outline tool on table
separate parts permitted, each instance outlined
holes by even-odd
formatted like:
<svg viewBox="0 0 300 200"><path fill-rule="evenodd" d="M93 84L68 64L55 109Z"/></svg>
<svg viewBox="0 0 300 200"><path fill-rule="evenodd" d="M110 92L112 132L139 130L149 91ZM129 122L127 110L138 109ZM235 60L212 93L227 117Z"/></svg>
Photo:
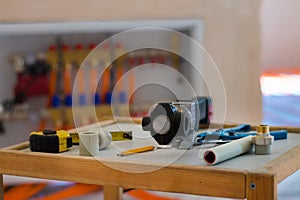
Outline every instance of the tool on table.
<svg viewBox="0 0 300 200"><path fill-rule="evenodd" d="M112 137L112 141L130 140L132 140L132 131L109 131L109 133L110 133Z"/></svg>
<svg viewBox="0 0 300 200"><path fill-rule="evenodd" d="M78 132L69 132L70 135L72 139L72 144L75 145L79 145L79 136Z"/></svg>
<svg viewBox="0 0 300 200"><path fill-rule="evenodd" d="M195 133L198 129L200 123L209 123L211 113L208 112L209 108L207 108L211 106L211 101L210 97L197 97L192 100L172 102L158 103L154 108L150 114L150 116L144 117L142 121L142 127L144 131L149 131L159 145L171 145L180 149L188 149L192 148L194 141L195 137Z"/></svg>
<svg viewBox="0 0 300 200"><path fill-rule="evenodd" d="M156 148L153 146L144 146L146 147L142 147L128 150L124 151L119 154L116 155L120 156L125 156L134 154L146 152L154 150Z"/></svg>
<svg viewBox="0 0 300 200"><path fill-rule="evenodd" d="M43 130L45 131L36 132L32 132L31 131L29 140L30 144L30 150L36 152L57 153L68 151L71 146L72 148L72 138L69 133L68 131L62 130L57 131L55 130Z"/></svg>
<svg viewBox="0 0 300 200"><path fill-rule="evenodd" d="M214 144L212 143L218 144L225 143L245 137L250 135L254 136L258 133L254 131L250 131L252 127L248 124L243 124L238 126L231 128L220 129L215 131L209 132L205 132L201 133L196 136L194 145L200 145L209 143ZM274 136L274 140L287 139L288 132L285 130L279 130L275 131L271 131L269 135Z"/></svg>
<svg viewBox="0 0 300 200"><path fill-rule="evenodd" d="M98 134L99 140L99 150L104 149L110 145L111 141L113 141L112 134L111 136L110 132L106 131L102 132L92 131L92 130L88 132L93 132ZM80 137L78 132L69 132L69 133L72 138L72 144L74 145L78 145L80 142Z"/></svg>
<svg viewBox="0 0 300 200"><path fill-rule="evenodd" d="M268 125L261 125L257 127L257 133L254 137L253 135L252 141L254 145L255 149L255 153L258 154L262 155L271 154L272 149L272 145L274 141L274 136L270 134Z"/></svg>
<svg viewBox="0 0 300 200"><path fill-rule="evenodd" d="M98 155L100 151L99 150L99 135L97 132L93 131L86 131L88 132L79 133L80 142L79 143L79 155L82 156L96 156Z"/></svg>
<svg viewBox="0 0 300 200"><path fill-rule="evenodd" d="M78 138L79 147L79 151L80 155L85 156L95 156L99 154L100 150L102 150L106 148L111 144L112 138L111 134L107 131L101 132L91 130L83 132L79 133L74 133L72 135L71 133L72 139L75 135L76 143Z"/></svg>
<svg viewBox="0 0 300 200"><path fill-rule="evenodd" d="M212 148L205 151L203 156L200 150L199 158L201 159L203 158L206 164L209 165L214 165L218 163L234 157L247 152L253 147L252 140L252 136L248 136L243 138L235 140L229 143Z"/></svg>
<svg viewBox="0 0 300 200"><path fill-rule="evenodd" d="M207 144L218 145L225 144L232 141L233 140L223 140L219 139L221 140L195 140L195 144L194 142L193 146L205 145Z"/></svg>
<svg viewBox="0 0 300 200"><path fill-rule="evenodd" d="M251 130L251 126L248 124L243 124L236 127L231 128L227 129L221 129L214 132L208 133L204 133L198 134L195 144L206 144L210 142L220 142L219 145L223 141L225 144L206 150L203 156L200 151L199 159L202 159L202 156L207 165L213 165L223 161L234 157L247 152L251 150L254 144L255 146L255 153L263 155L270 154L271 152L271 146L274 140L286 139L288 132L285 130L281 130L269 132L269 126L265 125L261 125L257 127L257 132L246 132Z"/></svg>
<svg viewBox="0 0 300 200"><path fill-rule="evenodd" d="M79 135L82 133L75 132L71 132L63 130L42 130L44 131L36 132L32 132L31 131L29 140L30 144L30 150L33 151L37 152L56 153L67 151L74 145L78 145L82 139L83 138ZM86 131L88 132L82 132L86 135L89 135L90 133L98 135L97 136L97 146L98 150L100 150L104 149L109 146L112 140L112 135L108 132Z"/></svg>

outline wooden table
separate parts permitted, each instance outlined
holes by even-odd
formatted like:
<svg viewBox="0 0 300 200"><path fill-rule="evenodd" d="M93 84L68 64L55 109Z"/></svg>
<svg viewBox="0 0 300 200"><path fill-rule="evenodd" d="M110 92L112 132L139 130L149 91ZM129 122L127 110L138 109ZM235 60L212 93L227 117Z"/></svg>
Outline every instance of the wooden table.
<svg viewBox="0 0 300 200"><path fill-rule="evenodd" d="M116 153L122 150L123 148L128 149L146 144L155 144L154 140L140 130L140 125L136 124L121 123L115 124L115 121L106 121L100 123L101 127L108 130L118 129L117 125L123 129L132 129L135 139L131 141L114 142L108 149L101 151L100 155L96 157L84 157L78 155L78 147L74 146L67 153L53 154L31 152L28 148L28 142L5 148L0 150L0 184L1 192L0 199L3 199L3 174L58 180L99 185L103 185L105 199L113 200L122 198L122 194L123 188L131 188L212 196L245 199L261 199L270 200L277 199L277 184L298 170L300 165L300 134L289 133L288 139L277 141L273 144L273 153L270 155L264 155L246 154L221 163L215 166L205 166L204 162L197 156L204 150L203 147L196 147L191 150L186 151L174 149L162 149L140 154L122 157L117 157ZM89 130L92 126L82 127L82 130ZM298 129L289 129L290 132L299 132ZM273 127L272 129L280 129L280 127Z"/></svg>

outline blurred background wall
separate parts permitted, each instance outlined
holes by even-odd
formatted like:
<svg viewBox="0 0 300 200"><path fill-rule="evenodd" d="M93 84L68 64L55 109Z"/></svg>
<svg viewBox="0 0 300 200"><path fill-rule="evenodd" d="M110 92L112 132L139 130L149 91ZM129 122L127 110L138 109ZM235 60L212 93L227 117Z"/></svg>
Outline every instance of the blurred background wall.
<svg viewBox="0 0 300 200"><path fill-rule="evenodd" d="M288 0L284 1L276 0L263 0L261 6L260 16L261 22L261 42L262 46L261 53L262 62L261 65L263 69L267 69L289 67L295 67L299 68L300 64L300 58L299 54L300 50L300 28L298 20L300 16L300 2L296 0Z"/></svg>
<svg viewBox="0 0 300 200"><path fill-rule="evenodd" d="M90 0L83 3L75 3L69 0L61 1L56 0L50 1L37 2L32 0L25 2L18 0L13 0L8 2L3 2L0 8L0 21L3 23L21 23L87 21L134 20L188 19L195 19L204 22L204 32L201 43L203 44L219 69L224 82L226 97L225 103L223 99L214 97L214 105L215 119L220 120L222 113L226 112L226 121L235 122L241 122L260 123L262 118L260 85L259 80L261 71L260 62L260 23L259 19L260 7L260 0L229 1L215 0L214 1L202 0L181 1L177 0L171 2L167 1L162 2L157 0L153 1L146 0L140 1L134 0L126 1L96 1ZM208 65L201 68L204 77L213 82L216 76ZM198 87L197 92L208 95L201 85L196 83L194 87ZM197 80L198 76L193 79ZM197 35L193 37L197 39ZM10 84L7 88L11 88Z"/></svg>

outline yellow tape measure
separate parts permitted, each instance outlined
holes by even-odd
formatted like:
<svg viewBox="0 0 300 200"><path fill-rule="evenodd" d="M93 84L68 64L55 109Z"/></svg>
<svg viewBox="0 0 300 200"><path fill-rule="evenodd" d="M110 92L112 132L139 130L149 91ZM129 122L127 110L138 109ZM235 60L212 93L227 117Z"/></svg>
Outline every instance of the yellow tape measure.
<svg viewBox="0 0 300 200"><path fill-rule="evenodd" d="M112 137L112 141L117 141L128 140L132 140L132 131L109 131Z"/></svg>
<svg viewBox="0 0 300 200"><path fill-rule="evenodd" d="M72 138L67 131L63 130L57 130L59 131L53 130L43 130L45 131L36 132L32 132L31 131L29 140L30 144L30 147L31 151L41 152L54 153L58 153L63 152L69 150L70 147L72 147Z"/></svg>
<svg viewBox="0 0 300 200"><path fill-rule="evenodd" d="M69 133L72 139L72 144L74 145L78 145L79 143L79 134L76 132L71 132Z"/></svg>

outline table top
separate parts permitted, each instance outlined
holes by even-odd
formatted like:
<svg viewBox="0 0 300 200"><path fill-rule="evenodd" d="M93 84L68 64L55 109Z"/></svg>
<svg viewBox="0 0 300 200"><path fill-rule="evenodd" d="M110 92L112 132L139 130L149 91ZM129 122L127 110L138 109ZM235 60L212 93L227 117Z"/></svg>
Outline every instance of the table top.
<svg viewBox="0 0 300 200"><path fill-rule="evenodd" d="M133 140L113 141L109 147L100 151L99 155L94 157L100 161L105 160L110 160L122 162L153 163L153 164L158 163L163 167L172 164L180 164L196 166L206 166L202 158L205 151L214 145L206 145L196 146L189 150L180 150L176 148L166 149L156 149L153 151L136 154L128 156L117 156L117 154L125 150L151 145L156 146L158 145L155 140L151 137L150 132L142 130L141 125L133 123L115 123L113 124L101 127L105 131L132 131L133 136ZM288 133L288 139L284 140L276 140L272 146L272 154L268 155L257 155L252 152L247 153L217 164L214 166L224 168L235 169L256 170L261 168L266 164L277 157L278 157L299 144L300 144L300 134ZM60 154L79 156L79 150L78 146L74 146L70 148L70 150ZM78 129L80 132L99 129L99 125L96 124L84 127ZM123 171L122 166L113 166L114 168ZM30 151L28 148L21 151Z"/></svg>
<svg viewBox="0 0 300 200"><path fill-rule="evenodd" d="M71 147L69 151L62 153L54 154L35 152L30 152L28 146L28 142L15 145L0 150L0 174L5 174L68 181L91 184L121 187L184 193L242 199L248 197L258 197L263 190L272 200L276 193L276 189L275 185L289 176L300 168L300 134L292 134L292 130L300 133L299 129L291 129L287 140L279 140L274 142L273 147L273 151L271 155L256 155L252 153L245 154L223 162L213 166L205 166L201 155L208 146L199 146L195 147L191 150L179 150L175 148L169 149L157 149L153 151L122 157L116 155L122 151L138 147L151 145L157 146L155 140L151 137L149 132L144 132L139 124L118 121L118 124L113 120L99 123L104 131L133 131L133 140L125 141L114 141L108 148L101 151L99 156L94 157L80 156L78 146ZM79 132L84 131L95 130L99 131L99 124L95 124L79 128ZM254 183L259 190L252 190L250 185Z"/></svg>

